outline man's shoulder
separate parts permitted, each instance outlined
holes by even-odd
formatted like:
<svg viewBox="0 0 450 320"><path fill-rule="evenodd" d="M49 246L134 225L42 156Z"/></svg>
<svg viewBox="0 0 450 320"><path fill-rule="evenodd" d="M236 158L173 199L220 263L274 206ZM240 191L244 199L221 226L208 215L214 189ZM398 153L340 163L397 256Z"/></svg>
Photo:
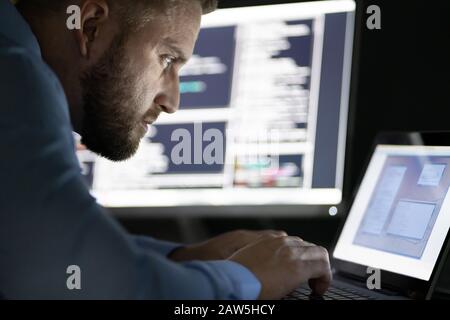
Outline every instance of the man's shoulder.
<svg viewBox="0 0 450 320"><path fill-rule="evenodd" d="M0 36L0 62L2 65L2 72L0 75L2 81L7 81L11 78L20 78L24 81L29 81L38 79L40 83L44 84L57 80L55 75L42 59L42 58L28 49L15 44L7 39Z"/></svg>
<svg viewBox="0 0 450 320"><path fill-rule="evenodd" d="M11 62L15 66L25 66L34 65L36 68L36 70L39 70L40 64L40 57L35 54L28 49L23 47L9 39L4 37L0 33L0 55L1 59L0 62L3 66L7 67ZM0 76L4 77L8 75L3 71Z"/></svg>
<svg viewBox="0 0 450 320"><path fill-rule="evenodd" d="M50 116L56 117L58 121L64 120L68 117L67 108L67 104L64 92L56 76L40 57L26 49L12 43L8 43L7 39L0 37L0 72L0 101L2 101L2 108L0 108L1 116L12 117L20 113L23 120L30 119L39 122L44 115L47 121Z"/></svg>

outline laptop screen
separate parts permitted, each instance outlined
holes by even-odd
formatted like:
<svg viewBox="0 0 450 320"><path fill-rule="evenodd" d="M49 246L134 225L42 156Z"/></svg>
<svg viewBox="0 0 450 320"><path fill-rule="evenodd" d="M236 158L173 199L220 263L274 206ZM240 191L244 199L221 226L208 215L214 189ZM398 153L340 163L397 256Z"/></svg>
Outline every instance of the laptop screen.
<svg viewBox="0 0 450 320"><path fill-rule="evenodd" d="M450 184L450 147L408 146L378 145L375 151L340 236L333 254L334 258L376 268L427 281L431 276L448 231L450 224L450 197L448 192Z"/></svg>

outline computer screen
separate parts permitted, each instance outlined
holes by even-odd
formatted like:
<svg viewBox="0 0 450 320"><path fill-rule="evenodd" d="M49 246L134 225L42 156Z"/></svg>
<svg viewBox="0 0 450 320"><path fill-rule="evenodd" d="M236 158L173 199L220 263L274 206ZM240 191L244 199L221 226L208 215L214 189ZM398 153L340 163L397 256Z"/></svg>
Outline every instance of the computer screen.
<svg viewBox="0 0 450 320"><path fill-rule="evenodd" d="M135 156L129 160L119 163L96 157L84 150L79 151L80 160L94 194L101 204L108 207L151 207L213 205L304 205L337 204L341 201L352 59L355 1L342 0L297 3L222 9L203 17L202 26L192 59L180 71L180 109L174 114L164 114L150 127Z"/></svg>
<svg viewBox="0 0 450 320"><path fill-rule="evenodd" d="M450 226L450 147L410 146L378 145L373 156L337 244L334 254L335 258L381 269L427 281L429 280Z"/></svg>

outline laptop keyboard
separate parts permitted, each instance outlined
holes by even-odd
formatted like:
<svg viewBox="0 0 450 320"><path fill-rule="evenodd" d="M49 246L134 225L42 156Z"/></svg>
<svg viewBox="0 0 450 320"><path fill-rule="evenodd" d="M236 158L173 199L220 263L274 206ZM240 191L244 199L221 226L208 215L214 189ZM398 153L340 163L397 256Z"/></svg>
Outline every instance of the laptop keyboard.
<svg viewBox="0 0 450 320"><path fill-rule="evenodd" d="M321 296L313 295L310 289L300 287L282 299L285 300L375 300L376 298L358 291L354 289L334 286L331 286L325 294Z"/></svg>

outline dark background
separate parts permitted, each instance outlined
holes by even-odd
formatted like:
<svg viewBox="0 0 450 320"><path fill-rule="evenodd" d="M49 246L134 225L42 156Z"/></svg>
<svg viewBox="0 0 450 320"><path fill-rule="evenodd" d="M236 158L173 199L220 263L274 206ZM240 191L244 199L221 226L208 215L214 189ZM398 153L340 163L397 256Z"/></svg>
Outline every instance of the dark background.
<svg viewBox="0 0 450 320"><path fill-rule="evenodd" d="M369 156L375 136L382 131L450 130L450 52L449 48L450 36L450 0L406 1L391 0L375 1L362 0L357 2L356 40L352 86L346 166L344 186L344 196L348 203L357 185ZM178 241L189 239L201 240L206 237L237 228L257 229L266 228L282 229L322 245L330 246L343 216L329 217L305 218L300 214L294 218L277 218L275 210L273 216L261 218L257 216L226 218L186 218L181 220L173 218L121 218L120 220L131 232L148 234L152 236ZM370 30L366 28L366 8L373 3L381 8L381 30ZM267 1L225 0L220 3L222 8L248 5L271 4L297 1ZM201 228L188 230L193 223ZM190 238L185 235L190 232Z"/></svg>

